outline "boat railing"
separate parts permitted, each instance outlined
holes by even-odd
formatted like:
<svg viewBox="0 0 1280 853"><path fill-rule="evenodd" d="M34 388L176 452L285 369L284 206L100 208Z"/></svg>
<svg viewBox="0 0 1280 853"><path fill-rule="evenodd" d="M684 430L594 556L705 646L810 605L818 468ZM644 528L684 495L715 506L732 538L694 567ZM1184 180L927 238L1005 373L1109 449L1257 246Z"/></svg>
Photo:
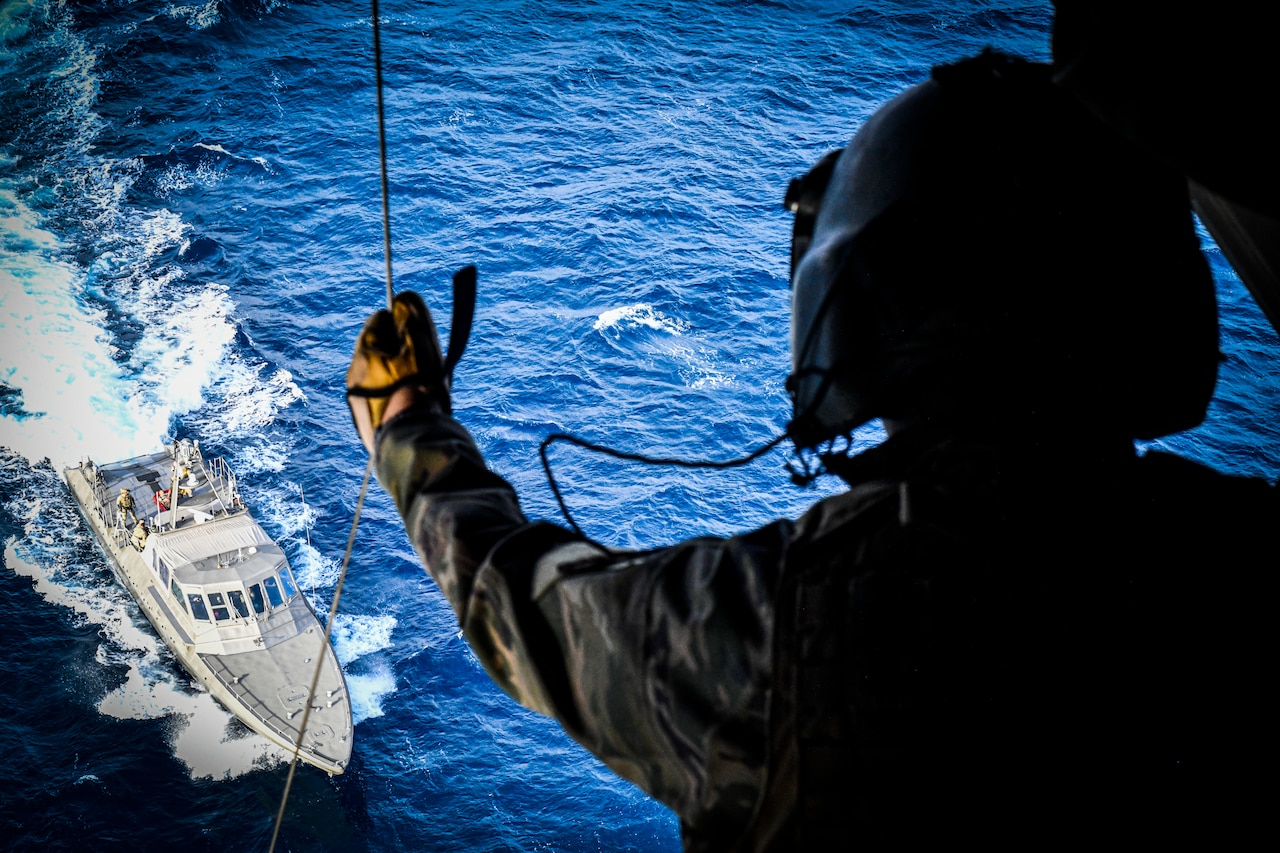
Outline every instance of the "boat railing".
<svg viewBox="0 0 1280 853"><path fill-rule="evenodd" d="M124 525L122 515L116 503L108 498L106 481L101 471L92 460L81 461L80 470L90 490L90 505L105 529L109 531L118 546L122 544L129 534Z"/></svg>
<svg viewBox="0 0 1280 853"><path fill-rule="evenodd" d="M208 460L206 468L207 478L211 489L226 513L230 514L243 508L243 504L240 498L235 473L221 456ZM219 482L222 487L218 487Z"/></svg>

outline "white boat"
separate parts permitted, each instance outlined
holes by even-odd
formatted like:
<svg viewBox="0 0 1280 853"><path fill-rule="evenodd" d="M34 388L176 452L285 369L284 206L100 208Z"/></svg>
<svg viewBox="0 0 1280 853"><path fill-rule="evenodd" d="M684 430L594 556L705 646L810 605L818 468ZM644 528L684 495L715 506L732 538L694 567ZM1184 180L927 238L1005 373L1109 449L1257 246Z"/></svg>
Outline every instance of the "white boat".
<svg viewBox="0 0 1280 853"><path fill-rule="evenodd" d="M350 760L353 738L351 705L345 678L322 625L293 578L285 555L253 518L242 501L234 474L221 458L205 461L196 442L182 440L157 453L101 465L89 460L63 471L66 481L94 535L107 554L114 571L173 654L210 694L249 728L291 753L298 746L298 759L333 774L341 774Z"/></svg>

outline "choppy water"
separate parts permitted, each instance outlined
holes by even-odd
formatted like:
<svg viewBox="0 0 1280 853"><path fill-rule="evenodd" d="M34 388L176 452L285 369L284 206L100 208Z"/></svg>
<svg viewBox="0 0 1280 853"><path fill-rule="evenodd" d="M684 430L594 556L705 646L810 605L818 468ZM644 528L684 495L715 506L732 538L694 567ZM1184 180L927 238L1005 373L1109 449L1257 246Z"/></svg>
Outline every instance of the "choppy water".
<svg viewBox="0 0 1280 853"><path fill-rule="evenodd" d="M364 317L384 299L371 22L367 7L339 2L197 2L8 0L0 4L0 361L0 730L8 747L0 768L0 845L15 849L266 849L286 774L281 756L193 687L114 581L57 474L87 455L103 461L151 451L169 436L192 437L237 468L254 512L283 547L320 613L329 609L364 464L340 393L351 344ZM655 2L398 2L381 5L396 287L421 290L447 320L450 273L468 262L480 267L476 331L457 375L455 405L496 469L514 482L531 516L559 515L536 456L543 436L563 429L628 450L728 459L771 438L786 424L788 216L779 203L788 180L849 137L878 102L925 75L929 66L992 46L1045 59L1051 11L1047 3ZM300 769L281 838L284 850L677 851L675 819L579 749L553 724L516 706L491 685L460 638L450 610L417 564L388 498L375 487L366 506L333 638L356 701L354 766L340 778ZM822 493L788 485L780 451L747 468L713 474L639 467L559 446L552 461L580 524L607 543L648 547L695 534L732 532L801 511ZM1280 470L1275 335L1214 247L1207 243L1222 295L1226 360L1219 395L1206 426L1164 442L1229 470L1272 477Z"/></svg>

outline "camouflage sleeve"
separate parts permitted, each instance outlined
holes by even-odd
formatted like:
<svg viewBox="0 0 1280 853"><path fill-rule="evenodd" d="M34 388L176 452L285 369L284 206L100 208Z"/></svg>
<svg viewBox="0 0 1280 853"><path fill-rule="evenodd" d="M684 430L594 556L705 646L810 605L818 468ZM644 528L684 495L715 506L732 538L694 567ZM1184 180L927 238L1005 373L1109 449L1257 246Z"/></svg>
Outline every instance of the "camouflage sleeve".
<svg viewBox="0 0 1280 853"><path fill-rule="evenodd" d="M553 524L526 520L510 485L489 470L462 425L444 415L408 412L389 421L378 434L378 477L396 502L420 558L451 603L467 639L492 678L520 704L558 719L568 733L618 773L669 805L686 820L713 815L740 829L754 806L764 773L767 703L770 688L774 585L792 526L784 521L733 539L699 539L648 552L609 552Z"/></svg>

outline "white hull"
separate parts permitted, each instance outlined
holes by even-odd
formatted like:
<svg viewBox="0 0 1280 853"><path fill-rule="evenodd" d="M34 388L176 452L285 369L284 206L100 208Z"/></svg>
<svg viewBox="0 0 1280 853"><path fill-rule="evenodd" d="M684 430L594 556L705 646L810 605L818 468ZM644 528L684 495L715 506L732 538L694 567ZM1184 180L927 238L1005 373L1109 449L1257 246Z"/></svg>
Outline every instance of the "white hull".
<svg viewBox="0 0 1280 853"><path fill-rule="evenodd" d="M94 535L106 553L117 576L180 664L219 702L247 726L290 753L299 746L298 758L332 774L342 773L350 760L353 730L350 703L344 676L319 620L294 584L282 551L264 534L239 501L233 475L217 461L207 466L195 446L173 446L159 453L96 467L92 462L64 470L66 481ZM153 529L142 551L133 545L115 500L122 486L134 497L134 512ZM157 489L165 493L176 479L181 490L175 510L162 512L150 497ZM317 681L309 713L306 708L313 679ZM180 476L179 467L192 469L189 476ZM298 738L305 717L306 736Z"/></svg>

